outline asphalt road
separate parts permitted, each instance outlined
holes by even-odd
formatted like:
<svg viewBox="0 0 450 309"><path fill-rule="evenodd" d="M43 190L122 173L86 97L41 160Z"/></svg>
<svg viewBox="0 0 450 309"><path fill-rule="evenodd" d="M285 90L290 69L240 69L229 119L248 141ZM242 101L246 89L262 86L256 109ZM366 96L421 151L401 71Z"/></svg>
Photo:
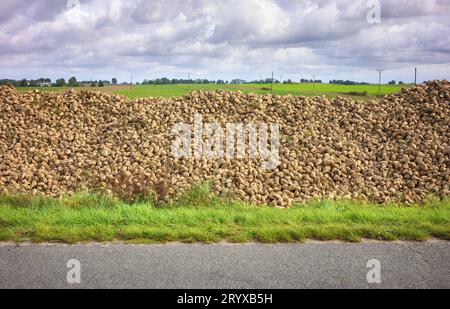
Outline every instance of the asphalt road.
<svg viewBox="0 0 450 309"><path fill-rule="evenodd" d="M97 245L75 246L53 245L22 245L0 244L0 288L202 288L240 288L244 289L301 288L450 288L450 242L436 242L422 243L371 243L353 244L331 243L313 243L293 245L177 245ZM381 284L368 284L367 274L370 270L367 266L368 261L375 259L380 262ZM67 262L73 259L80 261L80 284L75 283L69 284L67 278L68 271L72 281L78 277L73 275L77 268L72 263L68 269Z"/></svg>

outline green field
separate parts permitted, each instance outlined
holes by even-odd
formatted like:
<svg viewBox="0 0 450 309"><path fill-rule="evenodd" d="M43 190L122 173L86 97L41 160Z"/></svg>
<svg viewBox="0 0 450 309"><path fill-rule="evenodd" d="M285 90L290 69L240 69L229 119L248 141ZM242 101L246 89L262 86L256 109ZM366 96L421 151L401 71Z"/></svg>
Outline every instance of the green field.
<svg viewBox="0 0 450 309"><path fill-rule="evenodd" d="M240 91L244 93L265 94L271 93L271 90L263 90L264 87L268 89L272 86L268 84L264 85L245 84L247 85L150 85L136 86L129 89L118 91L117 93L132 98L153 97L157 96L166 97L180 96L188 93L194 90L211 90L222 89L232 91ZM290 94L294 96L316 96L325 95L329 97L335 97L339 95L350 96L350 92L367 92L368 97L373 97L379 94L377 85L348 86L344 85L324 84L292 84L288 85L282 84L276 84L273 88L273 94L280 95L286 95ZM396 85L383 85L381 89L381 95L396 93L402 89L402 86ZM356 96L360 98L365 98L363 97Z"/></svg>
<svg viewBox="0 0 450 309"><path fill-rule="evenodd" d="M89 194L79 194L75 196L57 199L19 195L0 196L0 241L31 242L50 242L79 243L96 241L102 242L151 243L182 242L187 243L199 242L206 243L230 242L235 243L259 242L268 243L280 243L303 242L307 240L337 240L355 242L365 239L382 240L406 240L423 241L433 238L450 240L450 200L431 200L423 205L412 206L392 205L382 205L345 201L320 201L294 206L289 209L278 209L270 207L258 207L238 202L222 200L212 195L205 186L200 186L187 193L174 204L157 206L150 201L144 201L130 205L113 198Z"/></svg>
<svg viewBox="0 0 450 309"><path fill-rule="evenodd" d="M111 86L100 88L80 87L75 89L84 90L102 91L112 94L120 94L132 99L150 97L174 97L181 96L196 90L204 90L213 91L219 89L231 91L240 91L244 93L265 94L270 94L271 90L263 90L263 88L270 89L271 85L267 84L221 85L209 84L201 85L197 84L193 85L181 85L142 85L130 87L126 86ZM279 95L308 96L318 96L325 95L330 98L338 96L343 96L366 100L373 98L379 95L379 90L378 85L360 85L352 86L329 84L275 84L273 88L273 94ZM382 85L381 90L381 95L396 93L405 87L411 87L406 85ZM50 91L65 91L70 88L60 88L50 87L48 88L38 88L39 90ZM351 92L356 92L360 93L367 92L367 96L352 95ZM18 88L19 91L27 91L32 90L32 88Z"/></svg>

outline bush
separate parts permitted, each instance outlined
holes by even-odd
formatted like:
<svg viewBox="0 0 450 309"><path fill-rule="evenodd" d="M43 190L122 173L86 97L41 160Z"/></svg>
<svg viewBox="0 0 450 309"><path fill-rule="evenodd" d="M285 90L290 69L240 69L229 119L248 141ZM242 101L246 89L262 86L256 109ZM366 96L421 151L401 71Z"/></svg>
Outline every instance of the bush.
<svg viewBox="0 0 450 309"><path fill-rule="evenodd" d="M367 96L368 94L368 92L366 91L362 92L353 91L346 93L346 94L354 96Z"/></svg>
<svg viewBox="0 0 450 309"><path fill-rule="evenodd" d="M123 175L118 178L110 181L109 185L111 186L113 194L124 202L132 204L147 201L154 201L154 196L150 188L151 187L149 179L145 175L133 176L127 176Z"/></svg>

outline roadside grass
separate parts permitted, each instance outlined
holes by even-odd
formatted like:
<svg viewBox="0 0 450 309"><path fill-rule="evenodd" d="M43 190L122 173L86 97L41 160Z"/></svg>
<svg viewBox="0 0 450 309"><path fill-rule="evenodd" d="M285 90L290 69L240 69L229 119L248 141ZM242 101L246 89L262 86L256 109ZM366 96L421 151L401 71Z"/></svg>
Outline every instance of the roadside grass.
<svg viewBox="0 0 450 309"><path fill-rule="evenodd" d="M22 195L0 196L0 241L67 243L107 242L144 243L166 243L171 242L194 243L216 243L220 242L241 243L255 242L266 243L284 243L303 242L308 240L357 242L366 239L389 241L399 240L424 241L430 238L450 240L450 199L440 200L432 199L423 205L409 206L395 205L379 205L350 201L317 201L302 205L297 205L289 209L280 209L269 207L258 207L234 201L224 200L213 195L203 186L197 186L178 200L156 208L151 201L134 204L126 204L117 199L93 194L80 193L74 196L57 199Z"/></svg>

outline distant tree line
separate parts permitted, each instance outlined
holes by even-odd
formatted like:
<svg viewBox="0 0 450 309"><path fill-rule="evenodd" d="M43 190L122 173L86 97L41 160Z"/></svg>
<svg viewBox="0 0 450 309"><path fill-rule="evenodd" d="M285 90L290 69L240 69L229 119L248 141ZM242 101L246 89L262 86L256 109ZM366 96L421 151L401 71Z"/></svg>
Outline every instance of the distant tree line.
<svg viewBox="0 0 450 309"><path fill-rule="evenodd" d="M272 79L270 78L259 80L255 80L248 82L247 80L239 79L234 79L230 81L220 79L216 80L200 79L170 79L163 77L165 78L150 79L146 79L141 83L144 85L163 85L186 84L226 84L268 84L272 83ZM274 80L274 83L281 83L277 80Z"/></svg>
<svg viewBox="0 0 450 309"><path fill-rule="evenodd" d="M330 84L348 85L369 85L369 83L365 82L358 82L347 80L330 80Z"/></svg>
<svg viewBox="0 0 450 309"><path fill-rule="evenodd" d="M24 79L20 80L6 79L0 79L0 85L11 85L17 87L67 87L65 86L72 87L86 86L97 87L103 87L106 85L118 85L118 81L115 77L110 81L106 80L84 81L77 81L76 77L72 77L67 81L63 78L58 78L53 84L51 78L42 78L34 80L30 80Z"/></svg>
<svg viewBox="0 0 450 309"><path fill-rule="evenodd" d="M11 85L17 87L76 87L81 86L102 87L112 85L118 85L118 81L116 77L111 80L79 81L75 77L71 77L67 82L64 78L59 78L53 84L51 78L41 78L34 80L21 79L23 80L3 79L0 80L0 85ZM164 77L163 78L149 79L145 79L142 83L142 85L164 85L187 84L216 84L220 85L231 84L271 84L272 82L275 84L281 84L280 80L269 78L249 81L242 79L235 79L228 81L220 79L216 80L200 79L171 79ZM330 80L329 84L350 85L370 85L366 82L357 82L349 80ZM322 80L307 79L301 78L300 83L323 83ZM289 79L282 82L284 84L298 84L298 83ZM387 84L394 85L398 83L394 79ZM401 81L397 85L403 85L405 84ZM128 83L121 83L121 85L131 85Z"/></svg>
<svg viewBox="0 0 450 309"><path fill-rule="evenodd" d="M302 78L300 81L300 83L322 83L322 80L317 80L309 79L311 80L305 79Z"/></svg>
<svg viewBox="0 0 450 309"><path fill-rule="evenodd" d="M388 84L391 85L396 85L397 84L395 80L390 81ZM399 85L403 85L406 84L402 81L399 81L398 84Z"/></svg>
<svg viewBox="0 0 450 309"><path fill-rule="evenodd" d="M47 78L39 78L41 79L31 80L24 79L20 80L6 79L1 79L0 81L0 85L11 85L17 87L36 87L44 85L47 86L51 86L51 79Z"/></svg>
<svg viewBox="0 0 450 309"><path fill-rule="evenodd" d="M370 85L370 83L366 82L358 82L347 80L330 80L330 84L348 85ZM398 83L394 80L393 80L388 83L390 85L395 85ZM397 84L402 85L406 84L405 83L401 81Z"/></svg>
<svg viewBox="0 0 450 309"><path fill-rule="evenodd" d="M155 79L146 79L141 83L144 85L162 85L185 84L271 84L273 79L269 78L248 81L243 79L234 79L230 81L226 81L221 79L216 80L200 79L176 79L160 78ZM322 83L322 80L313 80L301 79L301 83ZM282 82L284 84L294 84L298 83L290 79ZM278 79L274 79L273 82L275 84L282 84Z"/></svg>
<svg viewBox="0 0 450 309"><path fill-rule="evenodd" d="M267 79L254 80L249 83L251 84L268 84L272 83L272 80L271 78L265 78ZM278 79L273 81L275 83L279 83Z"/></svg>
<svg viewBox="0 0 450 309"><path fill-rule="evenodd" d="M164 85L185 84L227 84L228 82L229 81L226 82L222 80L215 81L206 79L169 79L165 77L161 78L151 79L146 79L141 83L144 85Z"/></svg>

